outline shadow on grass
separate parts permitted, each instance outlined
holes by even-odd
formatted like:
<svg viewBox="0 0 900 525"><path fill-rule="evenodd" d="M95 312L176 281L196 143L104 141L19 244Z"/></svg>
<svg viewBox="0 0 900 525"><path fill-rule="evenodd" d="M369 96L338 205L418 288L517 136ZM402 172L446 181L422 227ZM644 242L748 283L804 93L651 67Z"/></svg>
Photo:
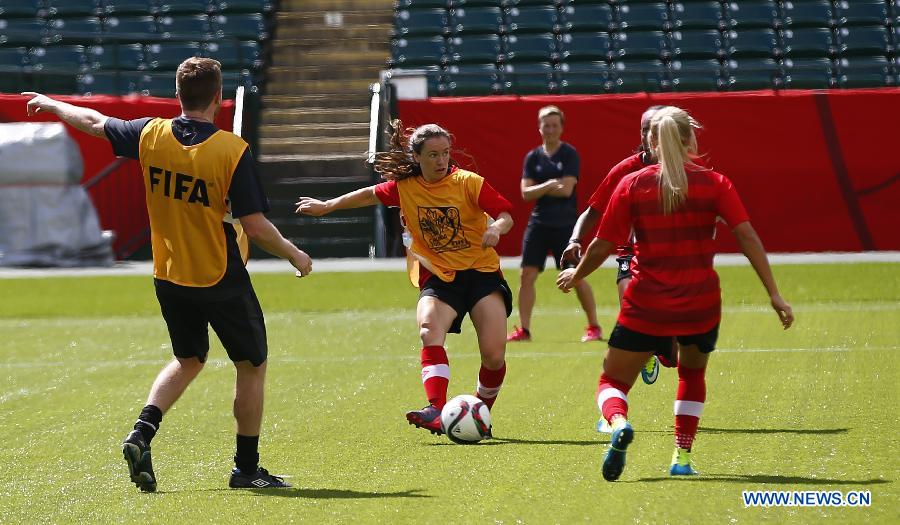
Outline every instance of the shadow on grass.
<svg viewBox="0 0 900 525"><path fill-rule="evenodd" d="M698 431L706 433L721 433L725 434L729 433L750 434L812 434L819 435L840 434L848 432L850 428L818 429L807 429L791 428L787 429L767 428L736 429L724 428L718 428L700 427Z"/></svg>
<svg viewBox="0 0 900 525"><path fill-rule="evenodd" d="M292 498L321 499L368 499L391 498L431 498L426 494L420 494L421 489L416 489L397 492L371 492L337 489L320 488L316 489L310 488L290 488L288 489L247 489L246 492L250 492L259 496L266 496Z"/></svg>
<svg viewBox="0 0 900 525"><path fill-rule="evenodd" d="M493 446L513 444L514 445L560 445L583 446L596 446L604 443L608 443L608 439L604 440L585 441L579 440L533 440L509 438L498 438L496 437L489 440L480 442L474 445L481 446ZM442 442L440 443L431 443L430 446L458 446L451 442Z"/></svg>
<svg viewBox="0 0 900 525"><path fill-rule="evenodd" d="M860 480L817 478L796 476L768 475L763 474L751 475L717 474L703 474L695 477L676 477L668 476L664 477L644 478L632 481L629 483L648 482L663 482L667 481L676 482L722 482L747 484L752 483L798 485L858 485L863 486L890 483L894 480L874 479Z"/></svg>

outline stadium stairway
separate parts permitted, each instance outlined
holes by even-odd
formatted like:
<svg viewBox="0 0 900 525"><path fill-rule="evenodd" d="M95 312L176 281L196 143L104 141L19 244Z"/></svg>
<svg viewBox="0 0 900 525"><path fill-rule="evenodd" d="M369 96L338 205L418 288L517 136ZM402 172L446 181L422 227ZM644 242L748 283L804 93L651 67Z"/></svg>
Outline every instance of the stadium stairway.
<svg viewBox="0 0 900 525"><path fill-rule="evenodd" d="M375 216L372 208L345 211L319 218L299 217L293 214L293 204L299 195L330 198L372 183L372 171L364 164L369 132L370 84L377 82L389 51L389 42L393 19L393 0L281 0L279 9L266 90L260 120L258 157L271 205L270 218L286 236L314 257L368 256L374 242Z"/></svg>

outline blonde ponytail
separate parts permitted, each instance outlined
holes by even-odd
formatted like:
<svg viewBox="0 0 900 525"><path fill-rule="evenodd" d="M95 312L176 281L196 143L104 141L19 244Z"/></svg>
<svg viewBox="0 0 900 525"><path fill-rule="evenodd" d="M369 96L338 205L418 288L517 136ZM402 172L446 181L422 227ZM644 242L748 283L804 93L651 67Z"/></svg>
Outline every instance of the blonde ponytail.
<svg viewBox="0 0 900 525"><path fill-rule="evenodd" d="M680 108L669 106L657 111L652 117L650 129L651 141L660 164L659 177L661 208L664 214L669 215L683 205L688 195L688 184L685 163L693 163L692 155L696 155L696 138L693 131L693 127L699 127L695 120Z"/></svg>

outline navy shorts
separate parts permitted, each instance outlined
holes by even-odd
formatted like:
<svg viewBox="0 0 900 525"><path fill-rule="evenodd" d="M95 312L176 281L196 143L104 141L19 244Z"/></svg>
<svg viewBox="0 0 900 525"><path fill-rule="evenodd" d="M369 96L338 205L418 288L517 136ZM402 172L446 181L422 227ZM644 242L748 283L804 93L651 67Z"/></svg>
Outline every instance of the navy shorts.
<svg viewBox="0 0 900 525"><path fill-rule="evenodd" d="M460 333L462 323L466 315L480 300L496 291L500 291L505 305L507 318L512 314L512 293L501 272L481 272L474 270L456 271L455 279L450 282L444 282L436 276L431 276L422 286L419 297L431 296L449 305L457 312L457 316L454 320L449 330L450 333Z"/></svg>
<svg viewBox="0 0 900 525"><path fill-rule="evenodd" d="M629 279L634 277L631 269L633 254L627 254L616 258L618 269L616 280L617 285L622 279Z"/></svg>
<svg viewBox="0 0 900 525"><path fill-rule="evenodd" d="M671 336L655 336L631 330L617 323L609 336L608 346L628 351L639 352L651 352L655 354L667 355L671 352L673 336L678 342L681 346L697 345L701 353L709 353L715 350L718 335L719 325L707 332L698 334Z"/></svg>
<svg viewBox="0 0 900 525"><path fill-rule="evenodd" d="M163 316L166 322L172 345L174 355L179 358L197 358L202 362L206 361L209 348L208 326L212 326L232 362L249 361L255 366L259 366L267 360L267 341L263 314L258 300L252 289L240 295L217 301L192 299L181 294L167 293L157 287L157 295Z"/></svg>
<svg viewBox="0 0 900 525"><path fill-rule="evenodd" d="M566 227L554 227L535 224L529 221L524 234L521 267L529 266L537 267L540 272L544 270L548 253L552 253L557 269L561 269L560 260L571 236L574 225Z"/></svg>

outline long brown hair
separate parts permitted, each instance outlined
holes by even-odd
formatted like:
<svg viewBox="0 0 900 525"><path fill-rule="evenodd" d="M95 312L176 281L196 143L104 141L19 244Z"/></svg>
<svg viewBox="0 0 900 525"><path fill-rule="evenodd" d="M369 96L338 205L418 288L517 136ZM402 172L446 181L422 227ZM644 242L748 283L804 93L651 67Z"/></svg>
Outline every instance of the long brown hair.
<svg viewBox="0 0 900 525"><path fill-rule="evenodd" d="M404 128L400 119L395 119L390 123L391 137L388 151L374 153L374 167L384 180L393 180L398 181L409 177L421 175L420 165L413 158L413 153L420 154L425 141L432 138L443 137L452 143L452 136L447 130L435 124L428 124L415 128ZM458 165L451 157L449 163L450 167Z"/></svg>

